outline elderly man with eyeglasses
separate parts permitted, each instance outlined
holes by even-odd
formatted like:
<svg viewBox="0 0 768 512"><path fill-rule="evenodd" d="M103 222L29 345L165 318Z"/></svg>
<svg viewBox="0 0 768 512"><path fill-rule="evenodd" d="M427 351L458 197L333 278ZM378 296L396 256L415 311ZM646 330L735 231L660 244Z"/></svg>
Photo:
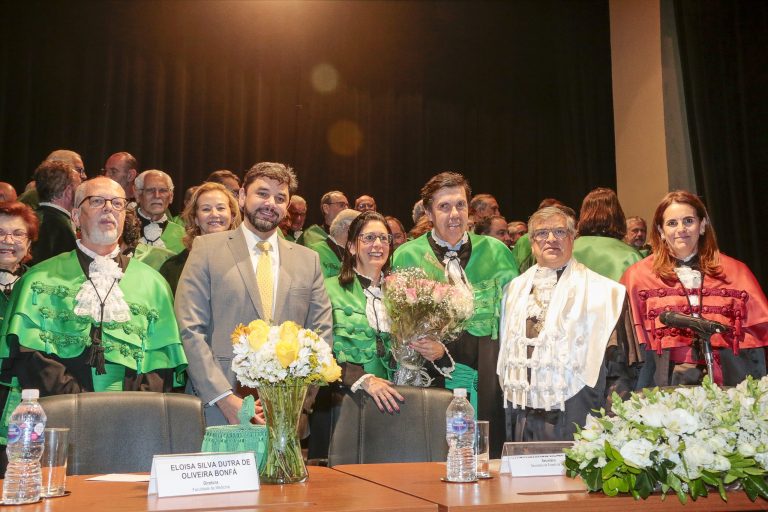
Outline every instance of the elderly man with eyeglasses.
<svg viewBox="0 0 768 512"><path fill-rule="evenodd" d="M314 244L324 241L328 238L331 224L336 217L341 211L349 208L349 203L345 194L340 191L329 191L324 194L321 199L321 211L324 219L322 225L315 224L306 229L297 240L298 244L310 247Z"/></svg>
<svg viewBox="0 0 768 512"><path fill-rule="evenodd" d="M172 255L177 254L185 249L182 240L185 234L185 228L171 221L167 212L169 206L173 199L174 186L171 178L166 172L154 169L145 171L137 176L134 183L138 205L137 210L138 217L142 225L142 235L140 242L151 247L167 249Z"/></svg>
<svg viewBox="0 0 768 512"><path fill-rule="evenodd" d="M39 388L41 396L96 391L169 391L187 364L176 323L171 292L164 279L147 265L121 254L118 241L122 233L127 202L124 191L118 183L106 177L97 177L80 185L75 192L75 206L72 217L81 234L76 249L51 258L29 269L14 287L0 332L1 382L14 382L14 388ZM11 411L15 405L9 402L6 406Z"/></svg>
<svg viewBox="0 0 768 512"><path fill-rule="evenodd" d="M640 361L639 351L629 319L624 286L590 270L572 258L575 234L575 219L556 207L544 207L534 213L529 220L529 234L536 263L507 286L501 305L500 349L497 370L507 409L507 441L541 441L572 440L577 425L584 426L587 414L606 405L609 372L608 363L630 365Z"/></svg>

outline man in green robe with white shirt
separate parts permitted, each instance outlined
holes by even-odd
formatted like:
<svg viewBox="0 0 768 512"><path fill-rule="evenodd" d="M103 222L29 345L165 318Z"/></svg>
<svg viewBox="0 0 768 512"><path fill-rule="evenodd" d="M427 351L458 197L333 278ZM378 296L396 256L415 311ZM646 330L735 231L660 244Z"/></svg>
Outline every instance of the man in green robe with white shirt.
<svg viewBox="0 0 768 512"><path fill-rule="evenodd" d="M431 178L421 191L425 211L434 226L431 231L414 240L407 242L394 252L393 268L420 267L433 279L458 285L464 283L472 288L475 312L462 335L434 354L434 347L413 347L438 367L445 367L444 360L450 355L456 368L445 379L445 388L468 388L478 419L490 421L491 445L491 457L499 457L504 440L505 422L501 389L496 378L496 365L499 347L497 342L500 318L500 305L504 286L519 274L511 252L502 242L491 237L467 233L468 199L472 196L469 184L461 174L445 172Z"/></svg>
<svg viewBox="0 0 768 512"><path fill-rule="evenodd" d="M23 388L38 388L41 396L92 391L169 391L187 364L175 320L172 293L160 274L144 264L120 254L118 240L122 231L127 201L120 185L107 177L99 177L82 184L76 191L73 221L82 231L76 250L59 255L31 268L14 288L0 332L0 354L3 375Z"/></svg>
<svg viewBox="0 0 768 512"><path fill-rule="evenodd" d="M173 199L174 186L171 177L165 172L158 170L148 170L141 173L135 180L135 187L138 205L136 210L138 218L142 226L142 234L140 242L150 246L164 248L176 255L185 249L182 240L185 234L185 228L170 219L167 210Z"/></svg>

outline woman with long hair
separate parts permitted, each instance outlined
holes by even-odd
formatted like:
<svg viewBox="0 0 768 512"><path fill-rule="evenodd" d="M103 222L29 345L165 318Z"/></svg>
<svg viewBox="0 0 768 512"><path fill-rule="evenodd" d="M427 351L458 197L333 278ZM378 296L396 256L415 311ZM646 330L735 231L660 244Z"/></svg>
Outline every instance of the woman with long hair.
<svg viewBox="0 0 768 512"><path fill-rule="evenodd" d="M714 381L726 385L736 385L749 375L760 378L766 374L765 347L768 343L768 301L751 271L741 262L721 253L718 248L716 234L704 205L698 197L688 191L674 191L665 196L656 209L650 233L653 254L627 269L621 281L628 289L638 341L644 345L653 364L646 364L638 386L699 384L706 371L702 346L691 329L664 325L660 320L661 312L670 311L715 321L728 326L729 332L711 335L711 343L714 355Z"/></svg>
<svg viewBox="0 0 768 512"><path fill-rule="evenodd" d="M326 458L333 427L331 407L341 401L343 391L364 392L371 396L380 410L392 414L398 411L403 398L389 381L391 356L389 318L383 305L381 285L389 268L393 241L391 232L385 218L377 212L368 211L358 215L350 224L339 274L325 279L325 286L331 302L333 321L333 352L342 369L341 383L319 391L311 419L310 458Z"/></svg>
<svg viewBox="0 0 768 512"><path fill-rule="evenodd" d="M168 282L174 294L182 271L189 255L194 239L199 236L220 231L225 231L236 228L242 221L239 207L235 198L225 186L219 183L206 182L195 189L182 214L186 232L183 241L185 249L181 252L165 261L159 271Z"/></svg>
<svg viewBox="0 0 768 512"><path fill-rule="evenodd" d="M642 255L635 249L622 241L626 231L626 219L616 194L612 189L600 187L590 191L583 200L577 225L578 235L574 243L573 257L578 261L594 271L615 281L619 281L625 270L633 264L642 259Z"/></svg>
<svg viewBox="0 0 768 512"><path fill-rule="evenodd" d="M389 376L390 346L389 318L383 306L381 285L390 265L392 234L384 217L377 212L367 211L355 218L350 225L340 275L326 280L326 287L332 304L334 341L333 346L334 354L342 367L342 384L350 387L352 391L363 390L371 396L381 410L393 413L399 409L398 402L402 397L387 380Z"/></svg>

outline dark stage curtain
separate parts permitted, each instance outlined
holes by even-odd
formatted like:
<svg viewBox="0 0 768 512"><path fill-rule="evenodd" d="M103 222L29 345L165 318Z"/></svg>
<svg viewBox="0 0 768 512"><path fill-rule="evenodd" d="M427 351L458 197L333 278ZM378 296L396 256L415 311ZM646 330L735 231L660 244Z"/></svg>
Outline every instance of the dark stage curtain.
<svg viewBox="0 0 768 512"><path fill-rule="evenodd" d="M275 2L183 1L121 2L72 0L64 2L6 2L0 25L0 173L22 188L39 162L54 148L71 148L83 154L89 175L97 174L109 154L123 149L136 155L143 169L159 168L171 173L177 185L175 208L179 208L184 188L196 184L216 168L229 168L239 173L257 161L274 160L293 164L299 176L300 192L310 201L310 220L317 220L319 195L330 189L344 190L351 201L363 192L375 195L381 211L397 215L410 227L410 209L426 179L442 170L458 170L470 178L474 191L496 194L508 220L526 218L543 197L557 197L576 208L590 188L616 185L611 89L608 6L606 1L426 2ZM338 87L331 93L322 93L312 86L313 68L326 62L338 71Z"/></svg>
<svg viewBox="0 0 768 512"><path fill-rule="evenodd" d="M768 92L768 2L761 1L705 0L684 0L675 3L686 103L697 187L709 209L722 251L747 263L756 275L764 290L768 284L768 199Z"/></svg>

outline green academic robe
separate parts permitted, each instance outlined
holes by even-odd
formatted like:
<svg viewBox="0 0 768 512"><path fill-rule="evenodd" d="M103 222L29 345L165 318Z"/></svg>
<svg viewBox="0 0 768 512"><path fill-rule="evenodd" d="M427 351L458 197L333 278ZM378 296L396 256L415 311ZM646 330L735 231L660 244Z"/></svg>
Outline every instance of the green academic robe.
<svg viewBox="0 0 768 512"><path fill-rule="evenodd" d="M518 269L510 251L503 243L491 237L469 233L472 249L470 259L464 270L473 288L475 311L466 329L473 336L490 336L494 340L498 338L501 301L504 286L518 275ZM428 233L416 239L405 243L394 252L392 268L422 267L432 279L445 282L444 269L442 262L438 260L429 244Z"/></svg>
<svg viewBox="0 0 768 512"><path fill-rule="evenodd" d="M316 243L309 246L308 247L318 253L324 279L339 275L341 271L341 261L331 247L329 247L327 239Z"/></svg>
<svg viewBox="0 0 768 512"><path fill-rule="evenodd" d="M0 357L4 364L12 357L15 343L27 349L54 355L63 360L80 356L91 343L90 335L91 325L97 323L93 318L74 315L75 297L86 278L81 268L75 250L45 261L29 269L14 288L0 332ZM176 324L171 293L167 284L159 274L139 261L131 260L118 284L130 308L131 318L126 322L109 322L102 325L102 343L106 362L120 365L140 373L163 369L173 369L179 372L186 368L187 363Z"/></svg>
<svg viewBox="0 0 768 512"><path fill-rule="evenodd" d="M445 380L445 387L449 389L464 388L468 390L470 400L475 408L477 418L489 420L491 424L491 457L498 457L504 440L505 422L502 394L495 371L499 349L498 339L503 289L519 273L511 251L500 241L491 237L469 233L471 253L464 271L473 288L475 311L464 332L447 347L456 363L451 378ZM404 244L395 251L393 258L393 268L420 267L433 279L445 282L444 266L437 258L429 242L431 232Z"/></svg>
<svg viewBox="0 0 768 512"><path fill-rule="evenodd" d="M353 363L363 367L364 371L385 379L389 378L388 365L390 357L390 334L383 332L379 333L385 348L385 354L382 358L377 355L376 336L376 328L369 324L366 314L366 298L362 286L357 278L347 287L343 287L339 282L338 275L325 280L325 285L332 305L333 325L333 352L339 363Z"/></svg>
<svg viewBox="0 0 768 512"><path fill-rule="evenodd" d="M178 254L185 249L185 247L182 240L185 235L185 228L175 222L169 221L166 225L160 238L165 245L165 248L174 254Z"/></svg>
<svg viewBox="0 0 768 512"><path fill-rule="evenodd" d="M315 224L305 230L300 236L297 241L298 244L308 247L316 243L321 242L328 238L329 234L319 225Z"/></svg>
<svg viewBox="0 0 768 512"><path fill-rule="evenodd" d="M618 282L626 269L643 258L640 252L633 247L620 240L614 238L601 236L580 236L575 240L573 250L573 258L593 271L605 277Z"/></svg>

